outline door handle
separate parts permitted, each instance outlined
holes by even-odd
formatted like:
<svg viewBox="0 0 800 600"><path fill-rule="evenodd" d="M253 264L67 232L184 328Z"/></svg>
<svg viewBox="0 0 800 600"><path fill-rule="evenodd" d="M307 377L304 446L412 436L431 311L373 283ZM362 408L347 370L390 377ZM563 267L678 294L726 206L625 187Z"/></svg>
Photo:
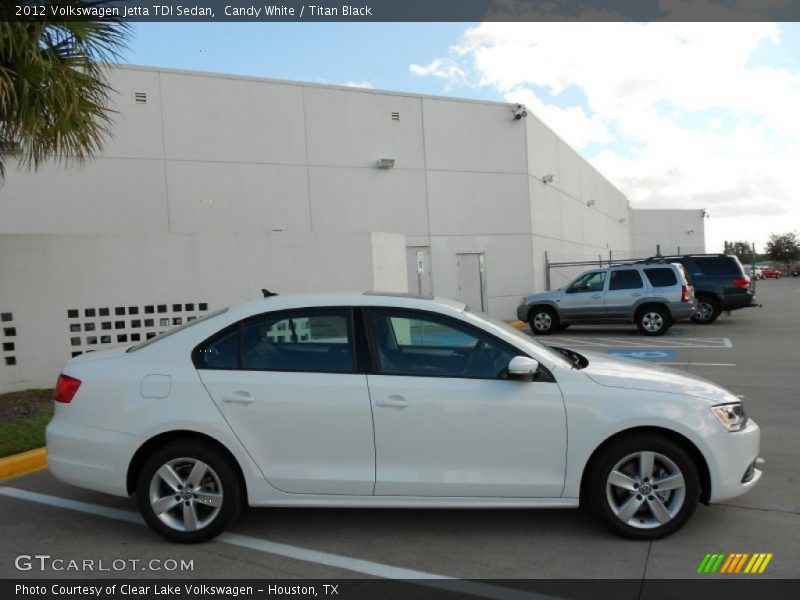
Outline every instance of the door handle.
<svg viewBox="0 0 800 600"><path fill-rule="evenodd" d="M602 296L598 294L596 294L591 296L592 299L601 299Z"/></svg>
<svg viewBox="0 0 800 600"><path fill-rule="evenodd" d="M254 402L254 398L246 391L236 391L231 395L227 396L223 396L221 400L226 403L249 404Z"/></svg>
<svg viewBox="0 0 800 600"><path fill-rule="evenodd" d="M632 293L631 296L634 297L640 297L643 295L640 293Z"/></svg>
<svg viewBox="0 0 800 600"><path fill-rule="evenodd" d="M410 402L401 396L394 395L386 398L381 398L376 401L376 406L395 408L404 408L410 406Z"/></svg>

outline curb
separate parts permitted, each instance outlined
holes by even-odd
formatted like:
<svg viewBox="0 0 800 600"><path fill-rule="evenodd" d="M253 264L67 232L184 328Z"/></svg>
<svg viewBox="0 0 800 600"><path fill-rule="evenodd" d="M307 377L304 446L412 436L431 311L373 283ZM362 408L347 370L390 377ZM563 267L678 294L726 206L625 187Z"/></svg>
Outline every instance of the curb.
<svg viewBox="0 0 800 600"><path fill-rule="evenodd" d="M36 449L8 456L0 459L0 480L2 480L41 470L47 467L47 456L45 447L41 447Z"/></svg>

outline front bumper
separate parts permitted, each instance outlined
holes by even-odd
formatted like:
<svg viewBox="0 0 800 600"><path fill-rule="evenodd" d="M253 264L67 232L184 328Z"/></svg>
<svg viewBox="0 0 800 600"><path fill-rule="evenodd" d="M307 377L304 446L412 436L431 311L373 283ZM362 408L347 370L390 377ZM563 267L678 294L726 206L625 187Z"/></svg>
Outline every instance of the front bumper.
<svg viewBox="0 0 800 600"><path fill-rule="evenodd" d="M711 480L711 491L709 502L721 502L742 495L754 487L762 476L761 464L755 463L759 457L760 435L760 428L751 418L743 431L733 433L723 430L714 433L707 441L711 449L711 456L707 458ZM745 478L746 474L750 475L749 479Z"/></svg>
<svg viewBox="0 0 800 600"><path fill-rule="evenodd" d="M526 322L528 321L528 313L530 309L530 305L526 304L520 304L517 308L517 316L518 320Z"/></svg>

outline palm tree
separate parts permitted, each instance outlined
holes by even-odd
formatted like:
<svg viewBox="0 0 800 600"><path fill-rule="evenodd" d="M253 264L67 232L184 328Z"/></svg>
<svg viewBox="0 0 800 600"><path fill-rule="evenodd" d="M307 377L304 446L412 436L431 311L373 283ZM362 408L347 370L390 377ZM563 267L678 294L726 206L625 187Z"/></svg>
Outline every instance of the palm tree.
<svg viewBox="0 0 800 600"><path fill-rule="evenodd" d="M25 0L13 3L3 0L0 4L0 182L3 178L7 156L16 155L21 167L35 170L45 161L82 161L93 156L102 146L103 139L109 133L113 111L108 108L108 97L113 91L109 85L106 73L107 64L116 61L125 47L129 27L119 19L109 18L82 21L55 17L50 11L50 6L101 7L109 5L109 0ZM44 5L46 11L45 16L23 21L15 16L16 4Z"/></svg>

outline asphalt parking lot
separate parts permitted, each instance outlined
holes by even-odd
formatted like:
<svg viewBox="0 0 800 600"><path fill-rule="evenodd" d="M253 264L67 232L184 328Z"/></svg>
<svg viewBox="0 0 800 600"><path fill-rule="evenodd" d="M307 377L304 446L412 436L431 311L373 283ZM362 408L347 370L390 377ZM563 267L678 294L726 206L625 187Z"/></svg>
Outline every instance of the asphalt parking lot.
<svg viewBox="0 0 800 600"><path fill-rule="evenodd" d="M650 579L700 577L694 573L707 552L768 552L774 555L763 577L800 578L800 414L797 387L800 328L800 278L758 282L758 297L764 308L739 310L706 327L681 322L662 338L642 338L633 327L577 327L542 341L602 352L631 354L706 377L745 397L747 413L762 427L762 456L766 461L764 478L752 492L725 505L701 506L686 527L666 540L637 542L616 538L582 511L248 509L229 534L206 544L180 547L166 542L141 523L133 500L111 497L61 484L44 471L0 483L0 577L87 577L83 571L17 571L13 558L20 554L45 554L66 559L193 559L193 571L141 571L141 565L104 575L140 577L279 578L419 577L432 575L474 579L537 578L617 578Z"/></svg>

